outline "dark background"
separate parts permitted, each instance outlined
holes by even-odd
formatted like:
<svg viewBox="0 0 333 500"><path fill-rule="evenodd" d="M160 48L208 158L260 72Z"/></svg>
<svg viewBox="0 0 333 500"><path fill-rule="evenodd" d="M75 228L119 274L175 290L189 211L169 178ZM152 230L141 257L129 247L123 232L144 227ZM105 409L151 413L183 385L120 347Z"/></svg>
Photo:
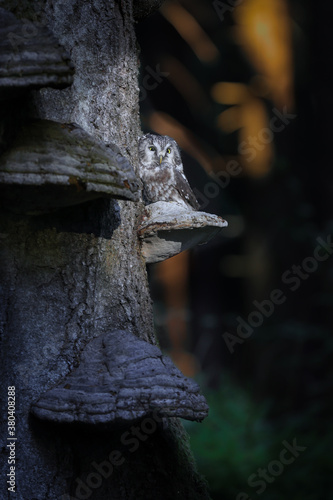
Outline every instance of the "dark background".
<svg viewBox="0 0 333 500"><path fill-rule="evenodd" d="M222 215L230 225L210 243L150 267L149 273L155 311L155 324L161 345L185 374L197 378L210 404L210 416L201 424L186 424L200 470L209 480L213 499L251 499L333 500L332 471L332 328L333 278L330 242L333 238L332 189L333 32L331 27L333 4L296 0L245 0L241 1L167 0L158 12L136 26L141 52L141 109L143 130L173 136L182 148L184 168L204 211ZM287 443L298 443L292 463L281 463L281 457L292 457L291 451L281 455Z"/></svg>

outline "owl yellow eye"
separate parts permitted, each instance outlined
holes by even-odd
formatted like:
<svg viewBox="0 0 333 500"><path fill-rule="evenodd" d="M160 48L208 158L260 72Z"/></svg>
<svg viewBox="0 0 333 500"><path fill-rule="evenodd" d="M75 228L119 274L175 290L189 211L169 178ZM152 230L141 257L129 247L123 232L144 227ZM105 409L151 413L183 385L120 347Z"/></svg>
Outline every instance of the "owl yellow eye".
<svg viewBox="0 0 333 500"><path fill-rule="evenodd" d="M171 148L167 148L166 152L168 153L166 154L170 154L171 152Z"/></svg>
<svg viewBox="0 0 333 500"><path fill-rule="evenodd" d="M156 151L156 148L154 146L150 146L149 149L151 151Z"/></svg>

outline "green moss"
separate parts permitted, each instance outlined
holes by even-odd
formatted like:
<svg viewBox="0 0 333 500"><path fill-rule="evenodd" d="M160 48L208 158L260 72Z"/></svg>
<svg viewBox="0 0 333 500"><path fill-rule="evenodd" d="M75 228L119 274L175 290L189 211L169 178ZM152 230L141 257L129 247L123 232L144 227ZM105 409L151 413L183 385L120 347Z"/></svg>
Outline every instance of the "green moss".
<svg viewBox="0 0 333 500"><path fill-rule="evenodd" d="M213 499L236 500L241 491L249 496L249 500L257 498L256 488L248 483L250 475L257 474L258 469L265 469L273 461L279 460L279 456L284 447L283 440L292 443L295 438L298 445L307 448L289 465L285 465L282 472L271 483L267 484L263 496L264 500L278 500L282 498L296 500L317 500L321 498L333 498L333 489L332 482L328 483L327 478L332 477L333 469L331 458L331 451L333 443L333 430L327 430L325 438L318 436L323 429L313 428L313 414L304 412L300 415L289 416L283 420L270 421L268 417L268 404L261 404L253 400L248 392L225 377L218 391L207 391L206 396L210 409L209 417L201 424L183 422L191 438L190 443L197 462L199 471L207 478Z"/></svg>

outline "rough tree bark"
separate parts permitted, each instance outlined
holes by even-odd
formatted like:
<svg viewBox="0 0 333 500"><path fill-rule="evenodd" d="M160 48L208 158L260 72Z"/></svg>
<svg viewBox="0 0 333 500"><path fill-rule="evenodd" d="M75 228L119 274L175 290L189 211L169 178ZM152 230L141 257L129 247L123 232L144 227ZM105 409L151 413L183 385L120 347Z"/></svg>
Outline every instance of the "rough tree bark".
<svg viewBox="0 0 333 500"><path fill-rule="evenodd" d="M137 235L137 227L143 205L139 202L100 199L46 214L30 215L2 209L0 222L1 272L0 302L2 406L1 498L14 497L18 500L93 499L209 499L205 484L197 473L182 426L177 419L158 420L155 426L142 426L94 430L84 427L57 425L40 421L29 413L31 404L77 366L82 351L89 341L111 330L124 329L154 344L151 300L149 294L145 264ZM14 2L9 0L1 2L1 6L13 12L20 18L46 23L69 53L76 70L73 86L63 90L45 89L31 93L34 116L66 123L76 123L93 136L107 143L115 143L135 167L137 160L137 139L140 134L138 99L138 60L131 0L43 0ZM8 386L16 386L16 495L7 491L8 458L6 409Z"/></svg>

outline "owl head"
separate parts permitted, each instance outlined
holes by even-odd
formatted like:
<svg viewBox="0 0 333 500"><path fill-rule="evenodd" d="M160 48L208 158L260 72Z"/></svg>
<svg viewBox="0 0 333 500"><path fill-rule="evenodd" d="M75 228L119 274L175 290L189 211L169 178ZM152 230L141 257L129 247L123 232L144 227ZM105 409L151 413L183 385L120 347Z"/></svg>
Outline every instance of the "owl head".
<svg viewBox="0 0 333 500"><path fill-rule="evenodd" d="M147 133L139 139L139 159L141 164L148 169L156 169L158 166L165 167L169 166L177 169L183 172L181 156L178 145L174 139L168 136L163 136Z"/></svg>

